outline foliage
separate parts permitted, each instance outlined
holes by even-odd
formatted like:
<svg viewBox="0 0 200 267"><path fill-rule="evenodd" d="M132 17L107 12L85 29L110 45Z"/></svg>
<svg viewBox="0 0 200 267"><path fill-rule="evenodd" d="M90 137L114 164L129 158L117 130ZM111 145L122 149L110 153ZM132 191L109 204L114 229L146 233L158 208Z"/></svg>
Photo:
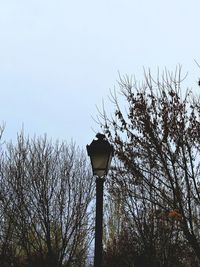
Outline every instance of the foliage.
<svg viewBox="0 0 200 267"><path fill-rule="evenodd" d="M144 81L141 85L126 76L119 81L120 93L125 99L126 105L125 109L122 109L116 93L112 95L112 102L115 108L113 114L110 118L104 109L100 114L99 123L115 148L115 152L117 164L113 171L110 186L111 194L121 196L128 224L132 222L132 228L138 235L142 250L148 255L157 255L162 266L176 266L171 263L164 263L164 258L169 258L175 247L179 247L178 255L184 247L188 251L185 255L192 250L200 261L200 235L199 231L200 219L200 196L199 189L200 183L199 172L200 166L199 162L200 154L200 102L198 97L194 98L191 91L181 91L181 70L179 67L174 73L166 72L154 79L150 72L146 73ZM187 267L187 261L179 263ZM169 232L164 229L168 228Z"/></svg>

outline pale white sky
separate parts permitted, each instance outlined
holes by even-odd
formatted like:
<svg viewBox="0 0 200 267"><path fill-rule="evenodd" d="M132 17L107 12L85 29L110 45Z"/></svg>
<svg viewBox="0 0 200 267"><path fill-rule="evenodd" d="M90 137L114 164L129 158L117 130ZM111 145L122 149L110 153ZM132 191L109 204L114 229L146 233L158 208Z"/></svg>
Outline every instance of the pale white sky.
<svg viewBox="0 0 200 267"><path fill-rule="evenodd" d="M154 73L158 67L162 68L166 66L169 70L173 70L177 64L182 64L184 72L188 71L188 86L195 89L200 72L195 63L194 58L200 63L200 47L199 20L200 0L195 0L105 0L0 0L0 122L6 122L5 138L13 139L24 124L25 133L42 135L46 132L49 137L68 140L74 139L79 146L84 146L94 138L92 127L98 129L92 118L97 113L95 105L101 106L102 98L106 98L109 93L109 88L113 88L118 78L118 71L122 74L135 74L139 79L142 77L143 67L150 67Z"/></svg>

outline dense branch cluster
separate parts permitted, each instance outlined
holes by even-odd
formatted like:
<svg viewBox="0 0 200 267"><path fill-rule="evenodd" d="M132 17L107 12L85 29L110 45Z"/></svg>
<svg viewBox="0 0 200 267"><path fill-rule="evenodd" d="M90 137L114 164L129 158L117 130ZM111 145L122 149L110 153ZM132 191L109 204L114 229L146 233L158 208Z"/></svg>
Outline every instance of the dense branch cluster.
<svg viewBox="0 0 200 267"><path fill-rule="evenodd" d="M2 154L0 160L0 254L0 266L30 267L33 266L41 267L77 266L83 266L86 260L91 240L91 201L93 197L93 184L84 153L73 144L68 145L65 143L53 143L48 141L46 137L31 140L20 134L16 144L9 144Z"/></svg>
<svg viewBox="0 0 200 267"><path fill-rule="evenodd" d="M145 73L144 83L139 84L128 77L120 78L119 84L120 94L125 98L126 108L122 108L122 102L118 100L116 93L111 95L114 108L113 116L109 117L104 109L99 115L99 123L115 148L116 165L113 169L110 185L110 190L113 197L121 195L121 200L127 223L133 226L131 229L133 237L139 234L141 246L140 250L148 254L148 260L152 261L151 266L175 266L174 263L164 263L176 245L186 249L189 254L193 252L200 261L200 234L199 230L200 222L200 134L200 104L199 99L194 97L191 91L181 89L181 68L172 73L166 72L154 79L150 72ZM187 266L182 256L181 266ZM170 228L169 235L163 229ZM159 230L165 232L164 238ZM152 244L147 250L148 244ZM172 245L164 247L164 244ZM157 264L153 261L157 258ZM165 251L160 248L165 247Z"/></svg>

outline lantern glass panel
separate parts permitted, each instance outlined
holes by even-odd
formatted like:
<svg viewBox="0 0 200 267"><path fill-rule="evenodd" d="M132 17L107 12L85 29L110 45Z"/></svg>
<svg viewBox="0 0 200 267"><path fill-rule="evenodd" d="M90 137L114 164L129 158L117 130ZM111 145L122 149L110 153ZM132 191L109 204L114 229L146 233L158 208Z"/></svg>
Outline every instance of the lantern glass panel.
<svg viewBox="0 0 200 267"><path fill-rule="evenodd" d="M94 154L93 154L91 158L93 170L93 174L98 176L100 177L107 174L108 167L109 155L96 153Z"/></svg>

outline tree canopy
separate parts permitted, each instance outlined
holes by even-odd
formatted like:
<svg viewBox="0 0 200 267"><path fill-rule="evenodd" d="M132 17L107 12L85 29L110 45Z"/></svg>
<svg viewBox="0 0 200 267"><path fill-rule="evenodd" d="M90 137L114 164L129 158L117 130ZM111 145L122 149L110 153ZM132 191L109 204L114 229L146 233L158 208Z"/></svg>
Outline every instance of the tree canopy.
<svg viewBox="0 0 200 267"><path fill-rule="evenodd" d="M188 255L193 251L200 261L200 233L199 229L200 223L200 104L199 97L194 95L192 91L182 88L183 79L181 73L181 68L177 68L175 72L165 71L154 78L149 71L144 73L144 80L141 84L127 76L119 78L119 93L111 93L111 99L114 109L110 116L105 109L99 114L99 123L115 149L116 165L113 169L110 184L110 190L113 196L120 196L127 219L133 225L132 232L135 236L139 234L143 243L143 250L148 249L149 261L153 261L157 254L161 266L167 266L163 262L166 255L161 255L161 248L171 244L170 251L165 252L171 254L172 248L179 244L181 248L189 243L187 251ZM161 234L167 228L171 231L168 237ZM125 109L122 103L122 97L125 101ZM152 262L152 267L157 263ZM184 267L184 256L182 262Z"/></svg>
<svg viewBox="0 0 200 267"><path fill-rule="evenodd" d="M93 181L84 152L77 147L73 143L69 144L65 142L57 143L59 142L52 143L47 137L31 139L20 133L16 144L8 143L2 153L0 159L0 227L0 266L31 267L45 267L78 266L82 267L86 261L92 238L91 233L92 227L91 202L93 198L93 192L94 186Z"/></svg>

